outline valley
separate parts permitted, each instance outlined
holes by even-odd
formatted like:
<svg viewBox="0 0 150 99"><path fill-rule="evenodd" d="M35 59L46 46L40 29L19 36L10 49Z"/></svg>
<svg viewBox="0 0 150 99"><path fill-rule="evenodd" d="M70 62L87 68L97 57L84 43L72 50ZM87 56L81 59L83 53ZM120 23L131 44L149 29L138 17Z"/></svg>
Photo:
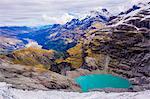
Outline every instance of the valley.
<svg viewBox="0 0 150 99"><path fill-rule="evenodd" d="M35 27L20 26L12 27L0 27L0 81L5 82L12 85L11 88L22 90L31 90L29 91L38 90L47 91L56 90L70 92L82 92L81 86L76 83L75 78L84 76L90 74L109 74L123 78L130 82L132 85L132 87L117 89L119 88L101 88L97 90L108 92L139 92L147 90L150 90L150 2L145 3L141 3L132 7L132 8L117 15L114 15L107 11L107 9L103 9L99 11L91 11L89 15L82 20L78 19L73 19L65 24L57 24Z"/></svg>

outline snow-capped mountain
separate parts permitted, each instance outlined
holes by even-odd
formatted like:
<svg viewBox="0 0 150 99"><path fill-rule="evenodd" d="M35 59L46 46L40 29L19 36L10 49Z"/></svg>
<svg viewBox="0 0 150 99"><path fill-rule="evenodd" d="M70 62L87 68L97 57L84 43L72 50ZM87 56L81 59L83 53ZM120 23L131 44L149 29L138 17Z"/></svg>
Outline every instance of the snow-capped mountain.
<svg viewBox="0 0 150 99"><path fill-rule="evenodd" d="M112 16L106 9L102 9L100 12L96 11L92 11L83 19L82 20L78 19L73 19L65 24L61 25L59 24L49 25L41 27L37 27L33 29L35 30L27 34L22 34L18 36L21 38L27 38L32 39L36 41L41 45L43 45L43 48L64 51L71 47L75 45L80 38L87 32L85 31L91 28L95 29L99 27L94 27L94 24L105 24L110 20L108 19Z"/></svg>
<svg viewBox="0 0 150 99"><path fill-rule="evenodd" d="M92 22L96 21L106 23L111 19L109 18L113 16L110 12L109 13L107 9L100 9L99 11L97 10L90 11L86 16L86 17L80 20L81 19L73 19L69 22L68 22L62 26L67 29L72 29L78 27L78 26L83 25L82 29L87 29L88 27L89 26L90 26Z"/></svg>
<svg viewBox="0 0 150 99"><path fill-rule="evenodd" d="M99 11L94 11L94 10L89 13L88 16L90 18L97 18L101 19L102 22L108 22L110 18L110 17L114 16L109 12L108 11L107 9L102 9Z"/></svg>
<svg viewBox="0 0 150 99"><path fill-rule="evenodd" d="M108 25L113 26L119 26L123 28L123 27L127 26L133 28L131 29L139 30L141 28L145 28L150 29L150 2L145 4L141 3L137 4L139 5L134 5L133 7L126 11L119 14L115 19L110 21Z"/></svg>
<svg viewBox="0 0 150 99"><path fill-rule="evenodd" d="M128 10L124 12L122 12L116 16L115 16L109 12L108 11L107 9L103 9L92 11L87 14L85 18L79 19L73 19L65 24L61 25L61 24L48 25L44 26L32 27L28 28L30 27L0 27L0 34L3 35L11 36L14 35L15 37L16 38L21 40L27 43L27 42L23 40L26 38L31 39L35 41L41 45L46 49L52 49L60 51L64 51L73 46L74 46L83 35L89 31L91 31L102 28L103 27L106 25L112 26L116 26L121 25L122 28L124 24L125 25L131 26L134 28L138 28L142 26L140 25L142 22L145 26L147 24L148 29L149 27L149 7L150 3L145 4L141 3L137 4L139 5L134 5L133 7ZM140 22L141 23L139 25L138 22ZM138 15L137 17L137 13L139 13Z"/></svg>

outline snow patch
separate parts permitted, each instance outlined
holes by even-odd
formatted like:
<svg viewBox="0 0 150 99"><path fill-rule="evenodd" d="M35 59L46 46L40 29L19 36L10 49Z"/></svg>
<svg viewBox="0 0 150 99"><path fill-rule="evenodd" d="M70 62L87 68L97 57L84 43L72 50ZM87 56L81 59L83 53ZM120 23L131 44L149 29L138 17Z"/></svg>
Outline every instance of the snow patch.
<svg viewBox="0 0 150 99"><path fill-rule="evenodd" d="M35 91L31 91L25 90L25 91L17 89L15 89L8 87L11 86L3 82L1 82L0 85L0 99L149 99L150 95L150 90L145 91L141 92L134 92L130 93L132 92L117 93L113 93L97 92L91 92L83 93L75 92L71 92L55 91L57 90L53 91L41 91L43 90Z"/></svg>

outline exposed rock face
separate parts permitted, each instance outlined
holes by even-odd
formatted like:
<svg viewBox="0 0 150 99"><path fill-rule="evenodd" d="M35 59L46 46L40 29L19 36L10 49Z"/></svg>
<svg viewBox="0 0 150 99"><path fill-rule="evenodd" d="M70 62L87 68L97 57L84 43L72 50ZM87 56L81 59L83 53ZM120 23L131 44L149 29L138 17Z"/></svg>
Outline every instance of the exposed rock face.
<svg viewBox="0 0 150 99"><path fill-rule="evenodd" d="M150 33L148 30L147 32L133 31L114 30L113 32L109 31L108 32L100 31L95 32L95 37L93 37L93 39L89 44L89 48L96 54L101 56L102 53L104 57L109 56L111 57L111 59L108 65L108 72L111 73L119 75L123 75L122 76L130 79L131 78L137 78L135 79L134 79L133 84L138 84L135 82L139 82L138 85L143 86L145 86L139 89L149 89L149 85L150 83L148 79L150 76L150 47L149 43L150 41L147 35L150 35ZM95 59L100 62L98 59L102 60L101 61L98 66L103 67L102 69L104 70L104 59L102 58ZM144 77L146 81L139 79L143 78ZM106 37L110 39L105 39Z"/></svg>
<svg viewBox="0 0 150 99"><path fill-rule="evenodd" d="M69 71L73 70L75 68L72 68L70 64L66 62L62 62L62 63L52 65L49 70L50 70L57 73L64 75L66 75L66 72Z"/></svg>
<svg viewBox="0 0 150 99"><path fill-rule="evenodd" d="M144 74L143 75L149 76L150 72L149 67L150 66L149 59L149 47L150 47L148 43L150 41L141 33L137 32L137 33L126 31L125 32L119 31L115 31L111 34L113 35L109 34L110 36L110 40L108 40L101 42L101 40L97 41L101 44L98 46L93 43L90 43L91 50L97 53L103 53L112 57L112 62L109 63L118 63L115 65L118 65L120 69L124 69L125 71L130 69L133 71L136 76ZM132 72L125 76L133 77L131 76L133 76ZM115 69L115 66L111 65L111 67ZM102 32L96 32L102 34L104 33ZM126 71L128 72L130 71Z"/></svg>
<svg viewBox="0 0 150 99"><path fill-rule="evenodd" d="M103 67L100 69L104 71L105 65L103 64L107 64L104 61L106 56L108 56L111 58L108 64L108 67L107 72L110 73L128 78L129 79L130 79L134 86L135 85L132 90L137 91L146 89L150 89L150 83L149 79L150 75L150 35L149 26L150 22L146 19L149 17L150 9L146 7L146 9L140 10L133 16L129 16L131 17L127 19L123 17L122 22L117 23L119 24L112 25L108 28L102 29L92 33L89 34L92 36L87 36L85 40L91 42L87 42L86 41L85 46L89 46L85 49L91 49L92 53L93 53L100 56L103 55L103 58L95 58L97 59L95 60L100 62L97 66ZM145 16L147 18L139 17L141 16ZM139 19L134 18L136 15ZM131 20L136 22L128 22L131 21Z"/></svg>
<svg viewBox="0 0 150 99"><path fill-rule="evenodd" d="M20 89L35 90L39 89L42 90L59 89L60 89L68 91L78 91L80 90L78 86L76 85L72 79L66 77L56 73L46 70L42 70L39 68L32 67L28 66L20 65L14 65L10 63L0 60L0 81L2 82L6 82L13 85L12 86L12 87Z"/></svg>
<svg viewBox="0 0 150 99"><path fill-rule="evenodd" d="M122 14L118 15L115 19L110 21L108 24L111 25L119 25L128 24L129 26L133 26L138 28L136 29L140 28L144 28L142 27L149 29L150 29L150 10L149 6L150 4L148 3L146 4L141 4L137 5L138 8L129 12L129 13L124 12L124 14Z"/></svg>

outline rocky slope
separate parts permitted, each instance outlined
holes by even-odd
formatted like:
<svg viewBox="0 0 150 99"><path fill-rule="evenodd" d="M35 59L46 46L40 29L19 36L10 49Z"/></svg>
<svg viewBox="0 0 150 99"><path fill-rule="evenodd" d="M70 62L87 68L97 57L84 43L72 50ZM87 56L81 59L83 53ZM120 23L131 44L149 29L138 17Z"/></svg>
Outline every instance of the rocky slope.
<svg viewBox="0 0 150 99"><path fill-rule="evenodd" d="M87 52L85 61L84 65L85 64L84 68L89 68L89 70L93 70L93 66L100 70L101 71L105 71L105 73L110 73L121 76L125 77L131 80L132 84L134 85L133 90L137 91L142 90L150 89L150 30L149 32L150 26L150 21L149 17L150 13L150 4L148 3L143 7L126 15L121 17L121 20L115 23L114 23L103 29L101 29L95 32L89 33L91 34L86 35L86 39L84 39L84 44L82 44L86 47L84 48L85 52ZM94 57L89 55L89 48L92 52L92 54L95 54L99 57ZM96 64L90 64L90 62Z"/></svg>
<svg viewBox="0 0 150 99"><path fill-rule="evenodd" d="M24 43L22 41L12 37L8 37L2 36L0 34L0 54L6 54L14 50L20 49L24 47Z"/></svg>
<svg viewBox="0 0 150 99"><path fill-rule="evenodd" d="M117 16L116 17L116 18L112 20L107 24L110 25L117 25L125 23L123 24L129 24L134 26L134 24L137 28L136 29L144 27L148 27L149 26L145 26L143 25L148 25L149 15L149 5L150 3L139 3L138 5L134 5L133 7L126 11L121 13ZM148 21L147 22L147 23L144 22Z"/></svg>
<svg viewBox="0 0 150 99"><path fill-rule="evenodd" d="M16 65L9 62L8 61L0 60L0 82L7 82L8 84L12 84L12 86L11 87L19 89L30 90L45 90L58 89L69 91L77 91L81 90L79 88L72 79L66 77L61 75L48 70L37 67L21 65Z"/></svg>
<svg viewBox="0 0 150 99"><path fill-rule="evenodd" d="M48 68L46 69L50 68L50 66L54 64L54 60L56 59L55 54L56 56L56 52L52 50L45 50L40 48L32 47L27 47L29 48L20 49L22 50L17 50L11 53L6 55L9 59L10 58L11 61L13 61L13 63L17 64L21 64L31 66L39 67Z"/></svg>
<svg viewBox="0 0 150 99"><path fill-rule="evenodd" d="M25 43L21 40L18 38L16 37L20 34L25 34L29 32L30 30L31 32L31 28L23 26L22 27L12 26L2 26L4 27L0 27L0 54L4 54L4 53L6 54L18 49L24 48L25 47Z"/></svg>

